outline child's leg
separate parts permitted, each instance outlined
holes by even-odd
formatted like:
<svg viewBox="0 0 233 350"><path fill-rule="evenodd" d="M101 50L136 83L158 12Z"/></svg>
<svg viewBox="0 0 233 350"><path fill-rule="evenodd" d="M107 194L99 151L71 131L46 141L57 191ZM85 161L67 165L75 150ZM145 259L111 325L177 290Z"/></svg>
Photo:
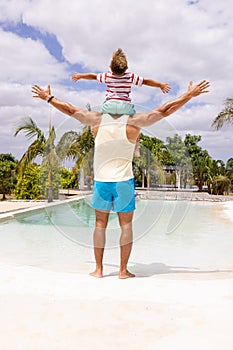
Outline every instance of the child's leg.
<svg viewBox="0 0 233 350"><path fill-rule="evenodd" d="M133 104L131 104L119 101L105 101L102 106L102 110L100 111L104 114L119 115L134 115L136 112Z"/></svg>
<svg viewBox="0 0 233 350"><path fill-rule="evenodd" d="M102 106L101 113L106 114L113 114L113 115L117 114L116 111L117 113L117 108L116 103L118 102L112 101L105 101Z"/></svg>

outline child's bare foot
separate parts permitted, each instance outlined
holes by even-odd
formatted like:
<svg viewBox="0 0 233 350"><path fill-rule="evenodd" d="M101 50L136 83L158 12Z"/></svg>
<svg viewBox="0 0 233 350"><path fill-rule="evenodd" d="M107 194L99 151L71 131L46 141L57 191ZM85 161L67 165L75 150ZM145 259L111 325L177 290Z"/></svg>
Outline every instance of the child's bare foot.
<svg viewBox="0 0 233 350"><path fill-rule="evenodd" d="M130 273L127 269L126 271L120 271L119 274L119 279L125 279L135 277L135 274Z"/></svg>
<svg viewBox="0 0 233 350"><path fill-rule="evenodd" d="M102 269L97 269L91 273L89 274L94 277L101 278L103 277L103 274Z"/></svg>

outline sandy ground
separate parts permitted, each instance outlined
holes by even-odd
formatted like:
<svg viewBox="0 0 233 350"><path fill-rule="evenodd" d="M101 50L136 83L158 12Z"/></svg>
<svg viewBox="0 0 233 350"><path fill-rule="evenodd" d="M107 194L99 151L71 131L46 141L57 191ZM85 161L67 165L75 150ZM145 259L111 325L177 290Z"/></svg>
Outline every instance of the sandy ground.
<svg viewBox="0 0 233 350"><path fill-rule="evenodd" d="M53 272L31 267L0 265L0 339L1 349L8 350L33 349L31 350L98 349L160 350L183 349L232 350L233 346L232 326L233 322L233 273L213 273L196 275L191 273L185 274L160 274L156 276L145 278L136 278L128 280L119 280L115 274L111 274L101 280L83 274Z"/></svg>
<svg viewBox="0 0 233 350"><path fill-rule="evenodd" d="M224 210L224 215L233 222L233 201L228 202L222 203L222 206Z"/></svg>
<svg viewBox="0 0 233 350"><path fill-rule="evenodd" d="M69 273L41 269L36 266L7 265L0 262L0 348L6 350L91 350L95 349L108 350L122 349L133 350L170 350L174 349L207 350L233 350L233 272L197 273L193 272L181 273L166 273L162 272L152 276L147 272L148 277L141 277L125 280L118 280L117 271L112 271L107 265L105 269L105 277L101 279L90 277L87 271L80 271ZM233 203L223 203L227 216L232 218Z"/></svg>

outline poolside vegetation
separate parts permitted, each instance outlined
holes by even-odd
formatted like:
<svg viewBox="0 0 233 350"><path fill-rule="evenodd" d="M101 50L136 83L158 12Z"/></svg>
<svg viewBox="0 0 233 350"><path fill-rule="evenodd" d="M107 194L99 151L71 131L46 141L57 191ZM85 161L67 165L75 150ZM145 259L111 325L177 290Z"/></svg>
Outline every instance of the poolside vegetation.
<svg viewBox="0 0 233 350"><path fill-rule="evenodd" d="M19 161L10 154L0 154L0 192L4 201L8 196L18 199L46 199L50 202L59 198L59 189L91 189L93 181L93 155L94 137L89 127L84 127L81 133L72 130L64 133L58 142L56 142L56 134L54 126L49 125L49 129L46 133L38 127L36 123L30 117L22 120L13 135L17 136L20 132L24 132L26 139L33 140ZM212 159L207 150L200 147L201 135L186 134L183 140L179 134L168 137L165 142L155 137L140 134L140 157L134 158L133 164L136 186L144 188L206 191L214 195L228 195L233 193L233 157L226 161ZM233 124L233 99L228 98L225 102L223 110L214 118L212 126L215 130L219 130L226 124ZM69 167L63 165L69 160Z"/></svg>

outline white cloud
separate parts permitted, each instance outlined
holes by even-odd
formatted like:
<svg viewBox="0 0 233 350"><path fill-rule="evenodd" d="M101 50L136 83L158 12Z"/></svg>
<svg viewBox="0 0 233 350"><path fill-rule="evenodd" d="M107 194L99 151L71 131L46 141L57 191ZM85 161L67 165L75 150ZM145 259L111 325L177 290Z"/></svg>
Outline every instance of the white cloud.
<svg viewBox="0 0 233 350"><path fill-rule="evenodd" d="M228 129L229 130L220 131L216 132L210 131L201 131L200 133L202 137L202 141L200 142L200 146L207 150L211 157L216 160L221 159L222 159L225 163L228 159L233 157L233 151L232 153L233 145L232 131Z"/></svg>
<svg viewBox="0 0 233 350"><path fill-rule="evenodd" d="M142 2L120 0L116 3L106 0L66 1L68 0L36 0L0 1L0 21L22 21L26 24L35 27L43 32L54 34L60 43L67 63L59 63L48 51L42 42L23 38L17 35L0 30L1 61L0 68L0 91L1 97L0 120L6 116L9 124L23 113L41 121L41 115L49 110L42 102L31 99L30 85L35 82L43 85L51 83L56 95L84 108L89 101L92 106L100 105L104 98L104 92L98 91L97 85L90 85L90 89L73 91L60 85L62 80L68 76L67 69L70 63L80 63L87 70L103 71L107 69L112 52L120 46L124 49L129 60L130 69L143 76L175 83L179 90L164 96L159 90L145 87L133 90L133 100L136 105L145 104L147 100L154 100L155 106L175 97L185 91L189 80L193 79L194 83L207 78L211 81L210 93L196 98L191 108L183 108L172 117L173 127L180 132L191 131L202 134L204 144L212 150L222 151L222 158L229 154L228 147L233 145L230 133L224 128L218 136L209 128L212 120L222 108L224 100L232 95L232 83L231 74L233 43L233 26L231 18L231 0L224 0L220 2L200 1L193 5L187 6L188 1L172 0L162 1L146 0ZM58 124L64 120L60 112L52 112ZM207 104L205 107L199 103ZM213 141L216 136L215 146Z"/></svg>
<svg viewBox="0 0 233 350"><path fill-rule="evenodd" d="M0 133L1 137L0 148L0 153L5 153L12 152L17 158L21 157L30 142L26 140L22 132L16 137L13 136L17 126L26 118L31 117L44 132L47 132L50 119L52 117L52 122L55 126L58 140L63 132L73 129L79 131L84 127L74 119L64 115L42 100L32 98L31 86L25 85L5 83L5 84L0 85L0 92L2 104L0 107ZM70 91L59 85L52 85L51 87L54 95L68 102L81 107L85 109L88 102L94 107L100 105L99 101L102 101L104 93L94 90Z"/></svg>
<svg viewBox="0 0 233 350"><path fill-rule="evenodd" d="M48 81L55 82L67 77L66 69L66 65L60 63L51 55L40 41L34 41L29 38L22 38L14 34L0 30L0 40L1 54L0 63L1 71L0 80L4 82L8 82L24 84L30 82L38 81L43 82Z"/></svg>
<svg viewBox="0 0 233 350"><path fill-rule="evenodd" d="M11 21L16 23L21 19L22 13L31 3L31 0L16 0L18 1L12 0L4 1L6 0L0 0L0 21L4 22L5 21Z"/></svg>
<svg viewBox="0 0 233 350"><path fill-rule="evenodd" d="M212 123L215 116L214 114L215 112L215 106L211 105L207 105L203 106L204 105L196 106L191 106L190 109L188 104L187 107L179 110L175 114L168 117L169 120L176 129L181 131L190 130L190 129L199 131L200 130L210 130L211 126Z"/></svg>

